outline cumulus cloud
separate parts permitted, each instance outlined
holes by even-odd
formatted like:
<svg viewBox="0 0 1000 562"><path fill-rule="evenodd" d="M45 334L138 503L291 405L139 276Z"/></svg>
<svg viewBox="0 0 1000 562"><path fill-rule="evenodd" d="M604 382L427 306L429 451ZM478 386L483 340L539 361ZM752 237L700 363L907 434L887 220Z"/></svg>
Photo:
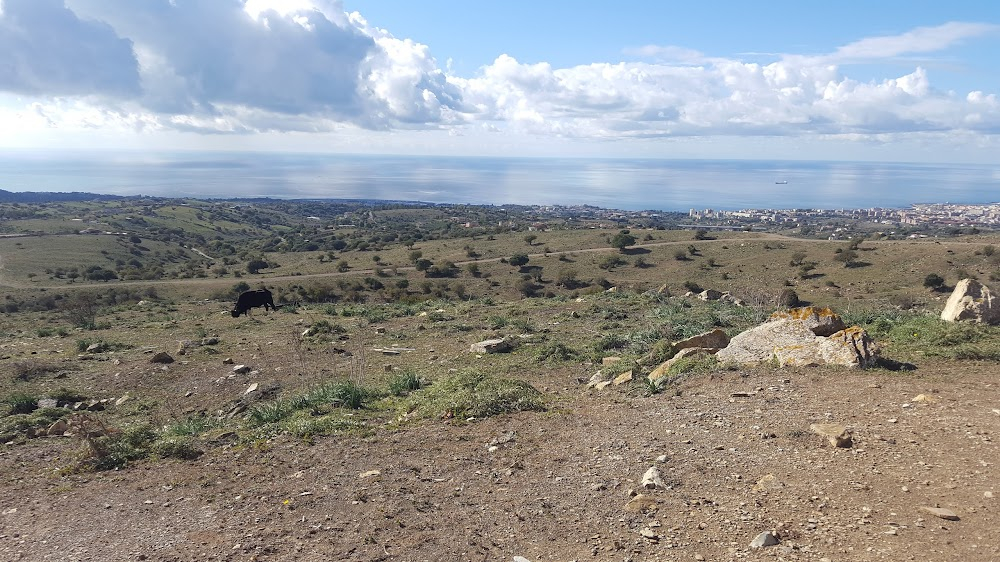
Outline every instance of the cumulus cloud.
<svg viewBox="0 0 1000 562"><path fill-rule="evenodd" d="M3 0L0 11L0 90L23 94L68 95L133 95L139 91L138 69L130 41L117 35L112 27L102 22L83 20L66 8L61 0Z"/></svg>
<svg viewBox="0 0 1000 562"><path fill-rule="evenodd" d="M26 106L12 114L49 127L82 127L234 134L269 132L326 132L354 128L377 130L445 130L454 135L490 131L495 136L511 133L579 139L632 139L724 135L842 136L846 138L882 138L886 135L958 131L971 134L995 134L1000 128L1000 107L994 92L952 93L935 88L929 73L920 66L874 82L852 79L849 65L941 51L961 42L999 31L995 25L957 22L916 29L894 36L862 38L818 56L774 55L764 64L710 55L682 47L649 45L624 51L642 61L589 64L559 69L546 62L524 63L504 53L471 76L458 76L435 60L431 47L371 25L360 13L345 13L339 0L147 0L125 3L118 0L0 0L0 92L29 96Z"/></svg>

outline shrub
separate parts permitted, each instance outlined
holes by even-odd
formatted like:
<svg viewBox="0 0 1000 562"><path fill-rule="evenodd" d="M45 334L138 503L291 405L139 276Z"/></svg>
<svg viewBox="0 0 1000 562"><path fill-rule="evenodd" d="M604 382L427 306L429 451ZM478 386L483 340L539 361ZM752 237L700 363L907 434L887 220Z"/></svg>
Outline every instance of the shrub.
<svg viewBox="0 0 1000 562"><path fill-rule="evenodd" d="M45 363L35 360L26 359L26 360L15 361L11 366L11 371L14 379L24 381L29 381L60 370L59 366L54 364Z"/></svg>
<svg viewBox="0 0 1000 562"><path fill-rule="evenodd" d="M560 342L553 342L538 351L537 358L537 362L562 362L576 359L581 355L578 351Z"/></svg>
<svg viewBox="0 0 1000 562"><path fill-rule="evenodd" d="M939 275L935 273L930 273L924 278L923 285L926 289L927 288L934 290L940 290L944 285L945 279Z"/></svg>
<svg viewBox="0 0 1000 562"><path fill-rule="evenodd" d="M7 396L3 401L8 407L7 415L29 414L37 409L38 396L21 392L17 392Z"/></svg>
<svg viewBox="0 0 1000 562"><path fill-rule="evenodd" d="M441 417L463 419L472 417L481 418L520 411L545 411L545 406L541 393L525 381L496 376L473 370L468 370L450 376L433 384L425 390L415 394L407 405L408 409L416 411L426 417Z"/></svg>

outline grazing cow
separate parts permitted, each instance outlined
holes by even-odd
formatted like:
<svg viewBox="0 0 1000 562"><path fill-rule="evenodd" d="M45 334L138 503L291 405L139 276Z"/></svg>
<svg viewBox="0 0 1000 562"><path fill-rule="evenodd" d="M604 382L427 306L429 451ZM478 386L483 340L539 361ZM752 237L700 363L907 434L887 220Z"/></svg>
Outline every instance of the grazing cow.
<svg viewBox="0 0 1000 562"><path fill-rule="evenodd" d="M231 312L232 317L236 318L245 313L249 316L251 308L264 306L265 310L271 309L275 309L271 292L266 289L259 289L246 291L240 294L234 308Z"/></svg>

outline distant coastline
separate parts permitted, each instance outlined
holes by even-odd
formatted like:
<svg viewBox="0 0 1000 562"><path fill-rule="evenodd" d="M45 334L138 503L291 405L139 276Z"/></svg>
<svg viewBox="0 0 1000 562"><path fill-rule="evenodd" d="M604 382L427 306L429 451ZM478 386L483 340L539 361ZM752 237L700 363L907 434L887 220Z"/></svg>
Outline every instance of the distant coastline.
<svg viewBox="0 0 1000 562"><path fill-rule="evenodd" d="M0 189L12 192L81 192L112 196L150 196L207 198L268 197L282 199L349 199L411 201L452 204L590 205L602 208L688 212L691 208L728 210L753 209L780 209L907 208L915 201L943 201L962 204L992 203L1000 192L1000 165L930 164L860 162L615 159L510 158L180 152L96 154L86 153L49 154L17 152L0 154Z"/></svg>

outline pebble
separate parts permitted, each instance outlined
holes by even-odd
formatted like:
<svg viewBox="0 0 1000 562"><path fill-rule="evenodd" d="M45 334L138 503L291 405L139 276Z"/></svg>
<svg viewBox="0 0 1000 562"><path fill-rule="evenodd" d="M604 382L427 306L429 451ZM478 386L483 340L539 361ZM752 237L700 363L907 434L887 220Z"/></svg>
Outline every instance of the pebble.
<svg viewBox="0 0 1000 562"><path fill-rule="evenodd" d="M919 509L924 512L936 517L947 520L956 521L960 520L959 516L952 511L944 508L931 507L927 506L924 506Z"/></svg>
<svg viewBox="0 0 1000 562"><path fill-rule="evenodd" d="M770 531L766 531L759 534L750 544L750 548L756 549L778 545L780 541Z"/></svg>

